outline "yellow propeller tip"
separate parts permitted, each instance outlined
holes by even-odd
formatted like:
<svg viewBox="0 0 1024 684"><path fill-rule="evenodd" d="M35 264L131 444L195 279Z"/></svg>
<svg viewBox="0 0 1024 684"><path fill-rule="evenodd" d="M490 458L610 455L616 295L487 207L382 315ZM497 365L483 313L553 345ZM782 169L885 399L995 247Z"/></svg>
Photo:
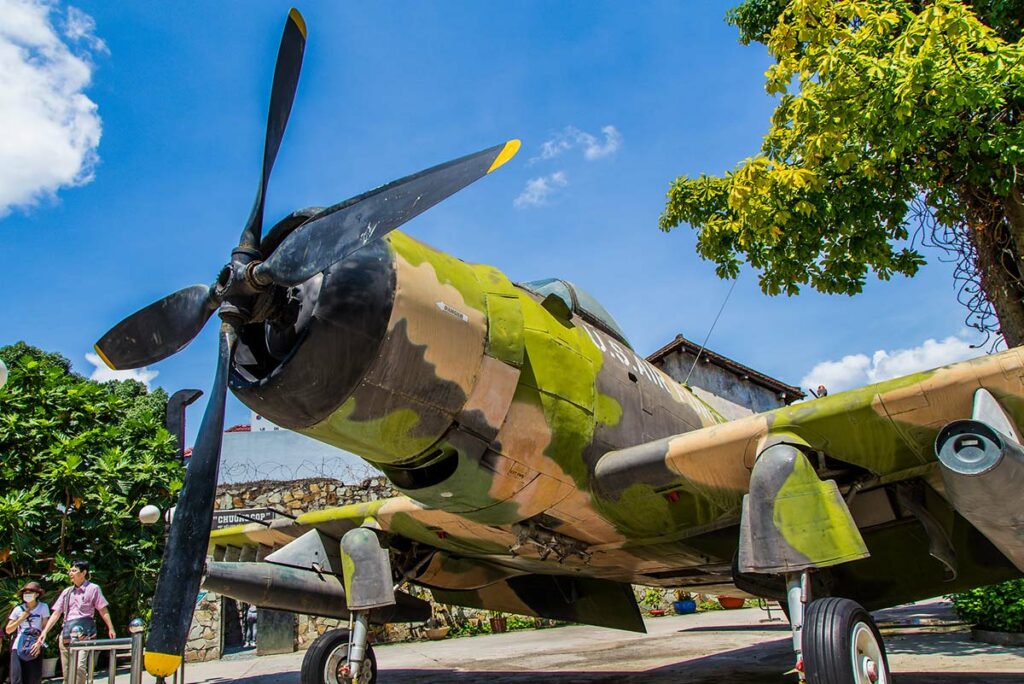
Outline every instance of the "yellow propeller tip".
<svg viewBox="0 0 1024 684"><path fill-rule="evenodd" d="M307 27L304 19L299 10L295 8L291 8L288 15L290 20L293 21L305 40L307 37Z"/></svg>
<svg viewBox="0 0 1024 684"><path fill-rule="evenodd" d="M97 345L94 345L94 350L97 354L108 367L113 370L117 370L108 358L97 344Z"/></svg>
<svg viewBox="0 0 1024 684"><path fill-rule="evenodd" d="M155 677L166 677L170 676L180 667L182 659L181 656L147 651L144 656L144 665L148 673Z"/></svg>
<svg viewBox="0 0 1024 684"><path fill-rule="evenodd" d="M514 139L507 142L497 156L486 173L491 173L509 161L518 151L521 145L521 140Z"/></svg>

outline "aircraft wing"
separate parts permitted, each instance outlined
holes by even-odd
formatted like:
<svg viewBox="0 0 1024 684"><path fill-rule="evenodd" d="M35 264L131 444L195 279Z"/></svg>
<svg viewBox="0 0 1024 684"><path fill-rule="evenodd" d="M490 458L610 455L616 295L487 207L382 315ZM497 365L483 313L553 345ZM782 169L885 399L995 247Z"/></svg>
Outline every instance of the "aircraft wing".
<svg viewBox="0 0 1024 684"><path fill-rule="evenodd" d="M564 575L550 574L552 568L540 562L521 559L519 564L509 564L510 550L517 542L514 531L469 521L456 514L426 507L405 496L401 496L309 512L292 519L279 519L265 523L252 523L214 531L210 538L210 553L215 561L266 561L311 570L305 537L314 529L319 535L318 545L328 557L336 556L342 536L353 527L370 526L388 534L393 554L406 554L397 567L412 568L409 578L430 589L435 599L443 603L645 632L639 609L629 584L612 580L577 576L567 571ZM327 564L339 566L334 573L340 574L340 563L336 559Z"/></svg>
<svg viewBox="0 0 1024 684"><path fill-rule="evenodd" d="M975 390L987 388L1018 425L1024 424L1024 350L1010 350L840 393L605 454L596 467L596 485L604 498L615 499L637 484L668 492L675 486L725 507L739 505L739 494L746 491L751 468L759 452L775 443L788 442L808 447L828 457L859 468L884 483L928 474L936 467L935 442L939 430L953 420L971 417Z"/></svg>

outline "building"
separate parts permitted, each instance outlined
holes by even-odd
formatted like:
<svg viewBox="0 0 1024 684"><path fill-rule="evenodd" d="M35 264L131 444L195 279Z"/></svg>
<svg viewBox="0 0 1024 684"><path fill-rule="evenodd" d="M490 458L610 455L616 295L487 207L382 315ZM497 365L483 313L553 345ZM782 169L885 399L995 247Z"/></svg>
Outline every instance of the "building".
<svg viewBox="0 0 1024 684"><path fill-rule="evenodd" d="M807 396L797 387L791 386L696 344L680 334L671 342L649 356L647 360L678 382L689 385L696 395L728 419L735 419L785 406Z"/></svg>
<svg viewBox="0 0 1024 684"><path fill-rule="evenodd" d="M269 480L288 481L316 478L327 478L350 484L381 474L377 470L355 455L289 430L281 428L260 415L252 411L250 423L231 427L224 434L218 484L231 484Z"/></svg>

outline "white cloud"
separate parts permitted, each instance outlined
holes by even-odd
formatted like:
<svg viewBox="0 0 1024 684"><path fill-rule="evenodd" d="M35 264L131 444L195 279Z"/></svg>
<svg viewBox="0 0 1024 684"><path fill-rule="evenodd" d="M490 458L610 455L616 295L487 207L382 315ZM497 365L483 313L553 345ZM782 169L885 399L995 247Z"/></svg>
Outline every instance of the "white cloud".
<svg viewBox="0 0 1024 684"><path fill-rule="evenodd" d="M159 371L151 370L146 367L130 370L119 371L110 369L97 354L91 353L85 353L85 359L95 367L89 378L99 382L104 382L112 380L135 380L145 384L148 388L151 382L159 373Z"/></svg>
<svg viewBox="0 0 1024 684"><path fill-rule="evenodd" d="M613 125L606 125L601 130L605 138L601 142L596 136L571 126L567 126L564 130L549 140L542 143L540 156L530 160L550 159L558 156L567 151L576 147L581 147L585 160L592 161L612 155L622 146L622 136Z"/></svg>
<svg viewBox="0 0 1024 684"><path fill-rule="evenodd" d="M69 7L63 13L46 0L0 0L0 132L0 217L9 212L11 208L32 206L42 199L53 197L60 188L86 184L93 179L102 127L96 104L84 94L92 78L91 54L107 51L103 41L94 36L95 23L91 17L77 8Z"/></svg>
<svg viewBox="0 0 1024 684"><path fill-rule="evenodd" d="M564 171L558 171L546 176L530 179L521 193L512 203L517 208L523 208L539 206L546 204L550 195L560 188L568 185L568 180Z"/></svg>
<svg viewBox="0 0 1024 684"><path fill-rule="evenodd" d="M981 355L981 350L971 347L968 341L958 336L950 336L941 341L929 339L917 347L887 351L878 349L869 357L864 354L848 355L837 361L825 361L817 364L800 382L801 387L815 388L821 383L832 393L854 388L946 365Z"/></svg>
<svg viewBox="0 0 1024 684"><path fill-rule="evenodd" d="M83 11L70 5L67 10L63 25L63 32L66 37L75 42L83 42L96 52L101 53L110 53L103 40L95 35L96 24L94 19Z"/></svg>

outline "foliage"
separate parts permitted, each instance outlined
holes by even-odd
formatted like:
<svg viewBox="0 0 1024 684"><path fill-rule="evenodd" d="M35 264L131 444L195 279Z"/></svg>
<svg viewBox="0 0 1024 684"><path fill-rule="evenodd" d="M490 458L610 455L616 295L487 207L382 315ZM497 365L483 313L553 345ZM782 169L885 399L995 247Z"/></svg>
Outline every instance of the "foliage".
<svg viewBox="0 0 1024 684"><path fill-rule="evenodd" d="M725 610L719 602L716 597L709 597L701 595L697 605L698 611L702 612Z"/></svg>
<svg viewBox="0 0 1024 684"><path fill-rule="evenodd" d="M71 372L67 358L20 343L0 348L0 354L10 370L8 383L0 391L0 481L6 484L0 493L0 606L14 604L17 588L30 579L41 581L47 590L44 600L51 602L68 582L66 571L71 561L80 558L90 561L91 575L110 601L115 627L124 635L130 617L144 614L154 586L162 552L163 529L142 527L136 516L140 506L150 503L166 509L181 486L183 474L173 439L163 426L167 397L162 390L150 392L138 381L93 382Z"/></svg>
<svg viewBox="0 0 1024 684"><path fill-rule="evenodd" d="M491 629L489 621L484 619L476 618L459 621L457 625L449 635L453 637L472 636L482 634L491 634Z"/></svg>
<svg viewBox="0 0 1024 684"><path fill-rule="evenodd" d="M974 589L949 596L955 607L957 614L965 621L983 630L1006 632L1024 632L1024 579L1017 579L998 584Z"/></svg>
<svg viewBox="0 0 1024 684"><path fill-rule="evenodd" d="M665 599L664 591L653 587L642 588L642 594L640 598L640 603L650 609L661 608Z"/></svg>
<svg viewBox="0 0 1024 684"><path fill-rule="evenodd" d="M718 276L736 278L743 260L760 271L760 286L765 293L794 295L806 284L824 293L854 294L862 291L868 272L885 281L895 275L913 276L925 261L911 235L956 251L974 326L993 331L992 305L1010 345L1024 342L1024 289L1019 258L1024 252L1024 183L1017 169L1024 160L1024 128L1020 124L1024 92L1024 42L1011 42L978 19L969 6L956 0L748 0L732 11L728 19L741 28L741 41L764 40L775 62L766 73L766 91L779 99L760 152L722 176L679 177L671 185L659 226L665 231L686 222L699 232L696 248L702 257L715 263ZM1001 25L1001 34L1018 37L1024 0L980 0L975 4Z"/></svg>
<svg viewBox="0 0 1024 684"><path fill-rule="evenodd" d="M726 16L727 22L737 27L740 32L740 42L745 45L754 42L767 43L768 37L788 4L788 0L745 0L739 5L729 10ZM980 19L986 24L996 30L1001 37L1009 41L1019 40L1024 30L1024 0L973 0L968 3ZM911 3L913 8L919 10L924 2Z"/></svg>
<svg viewBox="0 0 1024 684"><path fill-rule="evenodd" d="M537 628L538 624L536 618L513 614L509 614L506 621L508 631Z"/></svg>

